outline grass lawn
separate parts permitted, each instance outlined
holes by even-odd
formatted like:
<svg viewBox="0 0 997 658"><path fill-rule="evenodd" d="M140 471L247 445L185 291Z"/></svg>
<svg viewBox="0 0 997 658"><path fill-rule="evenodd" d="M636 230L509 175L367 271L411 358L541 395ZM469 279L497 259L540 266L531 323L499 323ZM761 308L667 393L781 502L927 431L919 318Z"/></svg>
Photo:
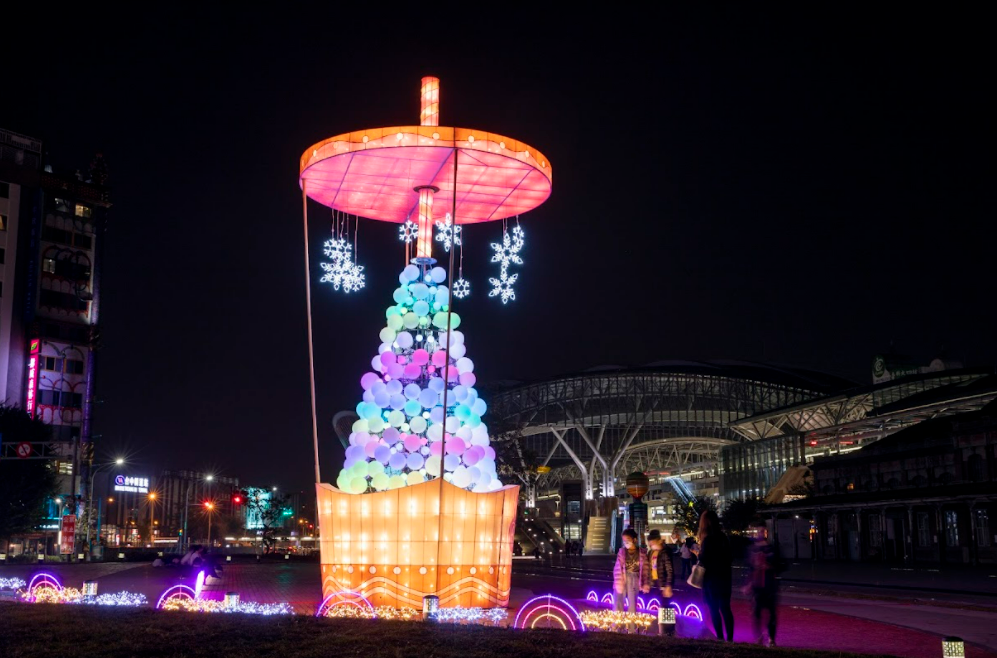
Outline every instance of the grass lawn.
<svg viewBox="0 0 997 658"><path fill-rule="evenodd" d="M144 610L78 607L63 605L0 603L0 656L7 658L79 657L192 658L256 657L333 658L343 656L408 658L508 658L516 655L543 658L638 658L671 656L748 658L766 656L837 658L854 654L764 648L745 644L728 645L713 641L624 636L607 633L536 630L526 631L394 621L330 620L299 616L265 618L248 615L205 615Z"/></svg>

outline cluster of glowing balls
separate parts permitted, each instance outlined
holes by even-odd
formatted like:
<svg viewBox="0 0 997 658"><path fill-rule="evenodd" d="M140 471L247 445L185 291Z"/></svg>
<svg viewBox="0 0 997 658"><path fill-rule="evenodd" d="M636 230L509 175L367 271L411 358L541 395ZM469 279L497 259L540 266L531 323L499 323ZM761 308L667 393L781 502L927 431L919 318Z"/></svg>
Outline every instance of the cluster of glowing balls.
<svg viewBox="0 0 997 658"><path fill-rule="evenodd" d="M582 611L580 615L587 629L594 630L612 631L624 629L629 626L633 626L639 631L645 631L650 628L652 624L657 624L656 616L638 612L620 612L612 610L601 610L599 611Z"/></svg>
<svg viewBox="0 0 997 658"><path fill-rule="evenodd" d="M498 625L507 620L508 614L504 608L494 608L466 607L456 606L458 607L440 608L428 615L428 620L443 623L485 624Z"/></svg>
<svg viewBox="0 0 997 658"><path fill-rule="evenodd" d="M400 285L393 293L394 304L386 309L386 323L379 335L381 343L368 371L360 380L364 399L355 407L359 418L352 427L344 465L337 478L338 489L355 495L369 490L382 491L420 483L441 476L458 487L480 492L495 491L503 486L496 473L495 449L491 446L487 426L481 421L488 407L475 388L474 364L468 356L464 336L458 329L460 316L449 309L449 291L446 286L447 274L443 268L408 265L399 276Z"/></svg>
<svg viewBox="0 0 997 658"><path fill-rule="evenodd" d="M252 614L265 616L282 615L288 615L294 612L288 603L264 603L242 602L232 605L220 600L194 599L187 597L176 596L170 597L163 601L159 609L174 612L178 611L204 613Z"/></svg>

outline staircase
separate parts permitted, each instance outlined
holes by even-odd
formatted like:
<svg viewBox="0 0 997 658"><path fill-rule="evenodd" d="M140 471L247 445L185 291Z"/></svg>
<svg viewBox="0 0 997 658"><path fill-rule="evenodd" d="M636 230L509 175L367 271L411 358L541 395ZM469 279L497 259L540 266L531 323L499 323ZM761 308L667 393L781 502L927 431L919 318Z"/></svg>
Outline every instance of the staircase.
<svg viewBox="0 0 997 658"><path fill-rule="evenodd" d="M585 547L586 554L605 554L610 552L610 517L591 516L589 519Z"/></svg>

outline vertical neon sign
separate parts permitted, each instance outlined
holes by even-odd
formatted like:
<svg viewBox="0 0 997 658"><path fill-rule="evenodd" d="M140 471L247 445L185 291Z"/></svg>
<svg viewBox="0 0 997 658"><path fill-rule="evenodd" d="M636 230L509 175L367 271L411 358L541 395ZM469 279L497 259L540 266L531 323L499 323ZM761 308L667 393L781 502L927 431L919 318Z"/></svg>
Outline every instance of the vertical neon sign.
<svg viewBox="0 0 997 658"><path fill-rule="evenodd" d="M25 408L28 414L33 418L35 417L37 384L37 376L40 347L40 339L33 339L30 343L28 367L28 388Z"/></svg>

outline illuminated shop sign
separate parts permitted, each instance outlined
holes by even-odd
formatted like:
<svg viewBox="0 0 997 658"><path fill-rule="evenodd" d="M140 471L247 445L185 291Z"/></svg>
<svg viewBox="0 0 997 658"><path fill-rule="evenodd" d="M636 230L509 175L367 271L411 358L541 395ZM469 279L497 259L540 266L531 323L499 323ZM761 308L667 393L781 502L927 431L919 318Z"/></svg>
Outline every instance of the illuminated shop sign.
<svg viewBox="0 0 997 658"><path fill-rule="evenodd" d="M116 475L114 482L114 491L122 492L143 493L148 493L149 489L149 479L147 478L126 476L122 475Z"/></svg>
<svg viewBox="0 0 997 658"><path fill-rule="evenodd" d="M37 380L40 345L40 339L34 339L30 341L28 368L28 381L26 402L25 409L33 419L35 416L37 387L38 379Z"/></svg>

